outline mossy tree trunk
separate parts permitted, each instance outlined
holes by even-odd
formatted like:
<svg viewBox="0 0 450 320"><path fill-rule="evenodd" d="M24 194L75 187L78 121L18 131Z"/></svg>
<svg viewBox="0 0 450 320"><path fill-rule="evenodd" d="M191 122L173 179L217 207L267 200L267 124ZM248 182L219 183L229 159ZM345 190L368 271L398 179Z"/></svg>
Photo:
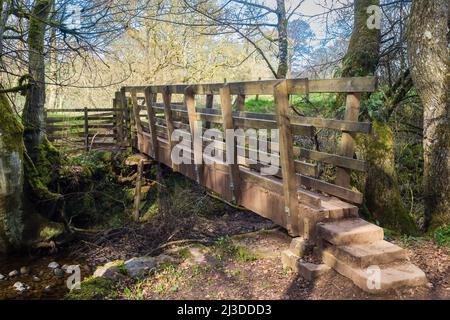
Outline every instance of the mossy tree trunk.
<svg viewBox="0 0 450 320"><path fill-rule="evenodd" d="M285 0L277 0L277 8L276 12L277 16L278 41L279 46L278 61L277 76L276 74L277 79L282 79L286 78L289 70L288 61L288 21L287 17L285 4Z"/></svg>
<svg viewBox="0 0 450 320"><path fill-rule="evenodd" d="M450 117L449 92L450 70L448 44L449 40L448 26L450 6L448 0L415 0L413 2L408 33L408 54L411 66L411 73L418 93L422 101L424 109L424 131L423 135L424 163L425 228L431 230L450 223L449 157L450 141Z"/></svg>
<svg viewBox="0 0 450 320"><path fill-rule="evenodd" d="M23 195L24 167L23 163L24 147L22 138L23 128L19 120L16 116L5 94L0 94L0 252L6 252L20 247L23 242L23 232L24 226Z"/></svg>
<svg viewBox="0 0 450 320"><path fill-rule="evenodd" d="M45 112L44 108L45 102L45 58L44 54L45 36L46 27L53 1L54 0L36 0L31 13L30 18L28 36L28 40L29 60L28 64L29 68L29 74L31 77L31 86L27 94L23 114L23 120L25 128L24 139L28 154L33 162L38 160L39 149L45 137Z"/></svg>
<svg viewBox="0 0 450 320"><path fill-rule="evenodd" d="M393 135L388 123L384 122L373 122L374 131L368 136L358 139L358 149L362 151L364 157L368 163L368 171L364 184L365 206L371 217L377 220L384 226L406 233L416 233L415 224L403 204L398 182L398 178L395 170L394 151L394 142ZM367 25L371 14L367 12L368 7L374 5L380 6L380 0L354 0L354 25L349 47L342 66L342 76L346 77L374 75L378 66L381 37L381 31L375 28L371 29Z"/></svg>

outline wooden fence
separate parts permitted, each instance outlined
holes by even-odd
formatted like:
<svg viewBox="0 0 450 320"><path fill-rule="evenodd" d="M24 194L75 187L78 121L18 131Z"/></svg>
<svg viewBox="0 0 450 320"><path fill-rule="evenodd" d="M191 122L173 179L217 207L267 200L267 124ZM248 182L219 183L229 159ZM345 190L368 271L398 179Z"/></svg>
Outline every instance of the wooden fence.
<svg viewBox="0 0 450 320"><path fill-rule="evenodd" d="M134 145L140 152L144 153L212 190L228 201L232 201L261 215L288 229L291 234L309 237L318 222L326 218L341 216L347 212L357 213L357 205L362 203L363 197L361 193L350 188L350 176L352 171L366 172L366 162L355 158L355 135L359 133L366 134L371 131L371 124L358 122L361 93L374 91L376 87L376 77L321 80L294 79L211 84L125 87L115 94L115 109L130 110L133 135L121 136L120 141L132 140ZM196 121L202 121L205 128L212 127L226 129L246 128L265 129L279 129L279 171L272 176L261 175L260 169L263 164L250 162L246 156L233 164L173 164L171 157L171 151L174 145L170 138L177 127L196 134ZM295 115L290 111L289 95L304 95L314 93L340 93L346 95L345 120L304 117ZM314 151L293 143L299 135L311 137L320 127L342 132L338 154ZM275 98L275 114L244 112L245 97L250 95L269 95ZM319 177L317 167L319 163L336 166L335 182L331 182ZM223 152L253 152L248 145L242 150L228 150L222 141ZM201 148L212 142L204 137L196 147ZM205 96L206 105L196 106L199 96ZM213 101L217 97L221 108L213 108ZM236 106L233 111L232 96L236 96Z"/></svg>
<svg viewBox="0 0 450 320"><path fill-rule="evenodd" d="M46 109L46 129L48 138L57 146L67 151L97 150L102 149L108 150L114 148L124 146L124 142L121 138L127 131L129 120L126 113L127 109L119 109L115 107L108 109Z"/></svg>

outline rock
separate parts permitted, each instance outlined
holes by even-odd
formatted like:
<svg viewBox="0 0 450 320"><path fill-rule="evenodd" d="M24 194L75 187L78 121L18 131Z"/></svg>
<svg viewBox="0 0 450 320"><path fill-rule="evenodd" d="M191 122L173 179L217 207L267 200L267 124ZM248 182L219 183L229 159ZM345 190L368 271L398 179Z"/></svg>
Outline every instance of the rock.
<svg viewBox="0 0 450 320"><path fill-rule="evenodd" d="M167 263L171 263L175 262L174 258L166 255L162 255L155 257L145 257L133 258L125 262L124 266L129 276L136 278L142 278L151 270L157 268L160 264Z"/></svg>
<svg viewBox="0 0 450 320"><path fill-rule="evenodd" d="M102 278L111 280L115 280L119 277L124 276L119 272L122 270L124 262L122 261L115 261L107 263L103 266L97 268L93 275L94 278Z"/></svg>
<svg viewBox="0 0 450 320"><path fill-rule="evenodd" d="M430 282L428 282L426 286L431 289L435 286Z"/></svg>
<svg viewBox="0 0 450 320"><path fill-rule="evenodd" d="M60 267L60 265L56 262L51 262L48 266L48 268L52 269L56 269Z"/></svg>
<svg viewBox="0 0 450 320"><path fill-rule="evenodd" d="M5 276L1 274L0 275L0 281L4 280L5 278Z"/></svg>
<svg viewBox="0 0 450 320"><path fill-rule="evenodd" d="M35 276L33 276L32 280L35 282L40 282L41 280L39 277Z"/></svg>
<svg viewBox="0 0 450 320"><path fill-rule="evenodd" d="M44 275L44 271L43 270L39 271L39 275L38 273L39 277L42 277Z"/></svg>
<svg viewBox="0 0 450 320"><path fill-rule="evenodd" d="M53 287L50 285L48 285L42 290L47 293L51 292L51 291Z"/></svg>
<svg viewBox="0 0 450 320"><path fill-rule="evenodd" d="M29 288L30 287L25 284L20 282L16 282L13 286L15 289L15 290L21 293L27 291Z"/></svg>
<svg viewBox="0 0 450 320"><path fill-rule="evenodd" d="M30 271L30 268L25 266L24 266L20 268L20 274L23 275L28 275Z"/></svg>
<svg viewBox="0 0 450 320"><path fill-rule="evenodd" d="M58 278L60 278L64 277L64 273L65 273L62 269L58 268L56 268L53 270L53 274Z"/></svg>
<svg viewBox="0 0 450 320"><path fill-rule="evenodd" d="M67 272L67 270L69 267L69 265L65 264L60 268L65 272Z"/></svg>
<svg viewBox="0 0 450 320"><path fill-rule="evenodd" d="M19 275L19 272L16 270L11 271L8 275L11 279L12 278L15 277Z"/></svg>

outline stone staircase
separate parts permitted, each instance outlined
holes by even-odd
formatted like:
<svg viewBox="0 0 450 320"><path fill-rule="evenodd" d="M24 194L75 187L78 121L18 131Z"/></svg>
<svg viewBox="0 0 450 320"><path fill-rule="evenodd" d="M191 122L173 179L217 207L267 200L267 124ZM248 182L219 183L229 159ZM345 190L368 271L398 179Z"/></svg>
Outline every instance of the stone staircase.
<svg viewBox="0 0 450 320"><path fill-rule="evenodd" d="M380 294L390 290L402 287L413 287L427 284L427 279L423 271L409 262L405 250L384 240L384 232L382 228L358 218L349 218L341 220L322 222L317 224L317 237L316 241L318 245L316 253L320 255L324 264L346 277L352 280L354 284L367 292ZM303 241L294 239L290 249L282 254L283 264L297 270L306 269L300 259L302 252L298 250L299 244ZM296 263L295 257L299 257Z"/></svg>

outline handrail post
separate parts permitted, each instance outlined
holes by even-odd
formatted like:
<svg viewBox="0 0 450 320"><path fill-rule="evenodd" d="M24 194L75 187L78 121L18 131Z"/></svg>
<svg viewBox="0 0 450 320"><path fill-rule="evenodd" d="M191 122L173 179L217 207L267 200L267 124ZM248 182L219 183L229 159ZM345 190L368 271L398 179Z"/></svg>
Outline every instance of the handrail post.
<svg viewBox="0 0 450 320"><path fill-rule="evenodd" d="M133 110L134 119L135 129L137 133L137 149L142 152L143 131L142 126L140 118L140 108L138 104L137 95L137 93L135 89L131 91L132 112Z"/></svg>
<svg viewBox="0 0 450 320"><path fill-rule="evenodd" d="M114 113L115 113L116 120L117 140L120 146L124 146L124 137L123 114L120 101L120 92L116 92L115 94L115 98L113 101L113 108L115 109Z"/></svg>
<svg viewBox="0 0 450 320"><path fill-rule="evenodd" d="M358 121L359 113L360 109L360 105L361 93L353 93L347 95L346 100L346 107L345 120L350 121ZM352 133L343 131L340 144L339 150L339 154L346 157L353 158L355 150L356 144L355 138L356 138L355 133ZM340 186L346 188L350 187L351 179L351 170L346 168L337 167L336 172L336 179L335 183Z"/></svg>
<svg viewBox="0 0 450 320"><path fill-rule="evenodd" d="M196 176L197 183L202 184L203 179L202 168L201 164L203 163L203 149L202 132L198 132L198 119L196 109L195 95L193 92L191 87L187 87L185 91L185 103L187 108L190 128L191 134L191 140L193 148L194 160L194 165Z"/></svg>
<svg viewBox="0 0 450 320"><path fill-rule="evenodd" d="M229 167L230 187L232 195L232 201L238 204L242 203L241 202L240 177L237 150L237 140L234 133L234 126L232 106L232 100L230 88L227 84L224 87L220 89L220 94L222 110L223 123L223 127L225 136L226 148L226 161ZM230 139L232 139L232 145L230 140Z"/></svg>
<svg viewBox="0 0 450 320"><path fill-rule="evenodd" d="M172 140L172 136L174 131L172 112L171 106L172 94L170 90L169 86L166 86L163 91L162 95L163 95L164 112L166 123L167 131L170 154L171 154L173 150L174 144ZM172 158L170 156L171 166L174 172L178 171L178 165L175 165Z"/></svg>
<svg viewBox="0 0 450 320"><path fill-rule="evenodd" d="M149 130L151 137L151 154L154 160L159 161L159 149L156 131L156 126L155 113L153 108L154 98L156 95L151 92L151 88L148 86L145 90L145 99L147 114L149 125Z"/></svg>
<svg viewBox="0 0 450 320"><path fill-rule="evenodd" d="M289 112L289 94L288 81L285 80L274 86L274 93L277 123L280 131L279 133L280 145L280 163L283 181L283 190L286 216L287 220L287 229L290 235L295 236L299 235L299 207L298 192L299 184L295 170L293 143L293 137L290 123Z"/></svg>
<svg viewBox="0 0 450 320"><path fill-rule="evenodd" d="M126 93L125 88L122 88L120 92L120 104L122 109L124 120L125 125L124 136L127 148L128 147L132 147L132 140L133 133L131 129L131 122L130 115Z"/></svg>

